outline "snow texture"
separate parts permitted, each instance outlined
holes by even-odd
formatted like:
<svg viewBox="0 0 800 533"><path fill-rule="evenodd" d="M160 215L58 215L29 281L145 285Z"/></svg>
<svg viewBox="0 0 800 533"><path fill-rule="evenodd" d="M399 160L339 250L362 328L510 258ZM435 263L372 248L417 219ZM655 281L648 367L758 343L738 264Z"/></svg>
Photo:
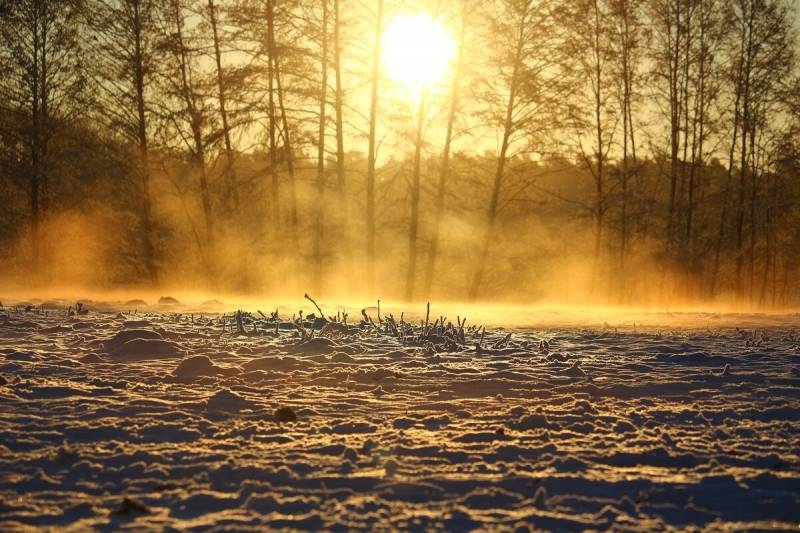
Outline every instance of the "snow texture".
<svg viewBox="0 0 800 533"><path fill-rule="evenodd" d="M133 315L112 312L73 317L34 310L0 312L0 531L34 528L188 530L216 527L231 530L468 529L511 530L523 526L545 530L788 529L800 524L800 346L796 315L773 319L762 328L752 316L745 330L725 325L706 327L709 317L691 318L682 327L554 327L512 330L487 331L479 351L480 330L470 329L456 350L408 346L370 325L330 328L331 336L301 341L300 328L247 315L239 332L231 315L196 317L160 312Z"/></svg>

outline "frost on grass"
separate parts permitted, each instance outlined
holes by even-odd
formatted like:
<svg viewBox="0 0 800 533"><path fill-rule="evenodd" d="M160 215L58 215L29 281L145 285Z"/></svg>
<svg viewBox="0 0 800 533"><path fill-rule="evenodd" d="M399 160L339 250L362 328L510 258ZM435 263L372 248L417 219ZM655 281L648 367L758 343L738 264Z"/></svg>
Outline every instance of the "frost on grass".
<svg viewBox="0 0 800 533"><path fill-rule="evenodd" d="M710 316L688 316L685 323L704 327L607 327L493 331L434 316L427 310L413 320L365 310L357 323L345 316L256 314L180 315L162 310L180 303L164 299L156 313L42 311L35 307L4 310L0 328L0 530L36 528L179 530L216 526L226 529L514 529L524 526L548 530L619 529L643 530L793 528L800 522L800 346L793 316L759 324L760 317L736 317L709 329ZM729 323L740 318L752 324L738 329Z"/></svg>

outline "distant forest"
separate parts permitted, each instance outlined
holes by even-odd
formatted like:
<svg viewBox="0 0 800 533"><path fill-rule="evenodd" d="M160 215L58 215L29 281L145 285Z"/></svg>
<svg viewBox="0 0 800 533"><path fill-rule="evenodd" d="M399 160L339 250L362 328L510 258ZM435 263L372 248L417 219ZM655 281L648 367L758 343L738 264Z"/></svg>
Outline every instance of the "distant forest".
<svg viewBox="0 0 800 533"><path fill-rule="evenodd" d="M797 2L789 0L428 0L0 0L0 289L78 286L89 289L168 287L221 293L345 296L521 302L578 302L671 306L716 302L766 309L800 304L800 75ZM453 35L456 53L448 72L415 99L385 75L381 62L382 31L398 13L427 11Z"/></svg>

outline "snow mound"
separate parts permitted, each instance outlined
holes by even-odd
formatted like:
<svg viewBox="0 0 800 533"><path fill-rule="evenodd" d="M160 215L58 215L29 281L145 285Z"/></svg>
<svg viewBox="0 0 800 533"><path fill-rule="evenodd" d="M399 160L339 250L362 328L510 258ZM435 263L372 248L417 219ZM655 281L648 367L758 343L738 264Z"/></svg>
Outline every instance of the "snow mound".
<svg viewBox="0 0 800 533"><path fill-rule="evenodd" d="M223 367L216 364L206 355L199 355L183 359L173 372L173 376L180 378L190 378L208 376L226 376L233 375L240 372L240 369Z"/></svg>
<svg viewBox="0 0 800 533"><path fill-rule="evenodd" d="M110 339L103 343L103 351L117 360L140 360L174 358L183 357L186 351L178 344L172 341L164 340L161 334L155 331L143 329L126 329L118 332Z"/></svg>
<svg viewBox="0 0 800 533"><path fill-rule="evenodd" d="M151 325L151 321L142 319L143 320L127 320L123 322L122 327L127 328L134 329L143 328Z"/></svg>
<svg viewBox="0 0 800 533"><path fill-rule="evenodd" d="M79 360L84 363L100 363L104 362L103 358L97 354L93 353L91 353L81 357Z"/></svg>
<svg viewBox="0 0 800 533"><path fill-rule="evenodd" d="M552 427L544 413L534 413L521 416L518 420L510 424L510 428L520 431L527 431L537 429L547 429Z"/></svg>
<svg viewBox="0 0 800 533"><path fill-rule="evenodd" d="M108 353L114 358L118 360L144 360L153 359L176 358L183 357L185 353L181 346L175 342L155 339L134 339L122 345L114 348Z"/></svg>
<svg viewBox="0 0 800 533"><path fill-rule="evenodd" d="M167 359L177 357L183 357L185 353L179 344L175 342L156 339L133 339L120 346L116 347L108 353L116 359L128 360L132 361L146 359Z"/></svg>
<svg viewBox="0 0 800 533"><path fill-rule="evenodd" d="M346 349L327 337L317 337L290 347L289 348L290 353L296 354L315 355L327 355L339 351L343 351Z"/></svg>
<svg viewBox="0 0 800 533"><path fill-rule="evenodd" d="M124 344L131 340L138 339L144 339L148 340L163 339L163 336L158 332L152 330L137 328L132 329L126 329L118 331L113 337L104 342L104 346L108 349Z"/></svg>
<svg viewBox="0 0 800 533"><path fill-rule="evenodd" d="M241 410L253 408L253 403L236 393L227 389L222 389L207 399L207 409L210 411L237 412Z"/></svg>

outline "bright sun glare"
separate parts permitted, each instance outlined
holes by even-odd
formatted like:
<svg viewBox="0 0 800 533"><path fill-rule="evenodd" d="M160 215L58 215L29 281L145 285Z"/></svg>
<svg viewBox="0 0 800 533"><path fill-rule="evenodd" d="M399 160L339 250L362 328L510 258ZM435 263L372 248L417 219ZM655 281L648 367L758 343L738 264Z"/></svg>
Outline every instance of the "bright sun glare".
<svg viewBox="0 0 800 533"><path fill-rule="evenodd" d="M416 94L435 82L444 75L453 56L455 47L453 39L447 29L425 13L405 14L395 17L385 30L382 37L382 61L385 71L389 77L404 84Z"/></svg>

